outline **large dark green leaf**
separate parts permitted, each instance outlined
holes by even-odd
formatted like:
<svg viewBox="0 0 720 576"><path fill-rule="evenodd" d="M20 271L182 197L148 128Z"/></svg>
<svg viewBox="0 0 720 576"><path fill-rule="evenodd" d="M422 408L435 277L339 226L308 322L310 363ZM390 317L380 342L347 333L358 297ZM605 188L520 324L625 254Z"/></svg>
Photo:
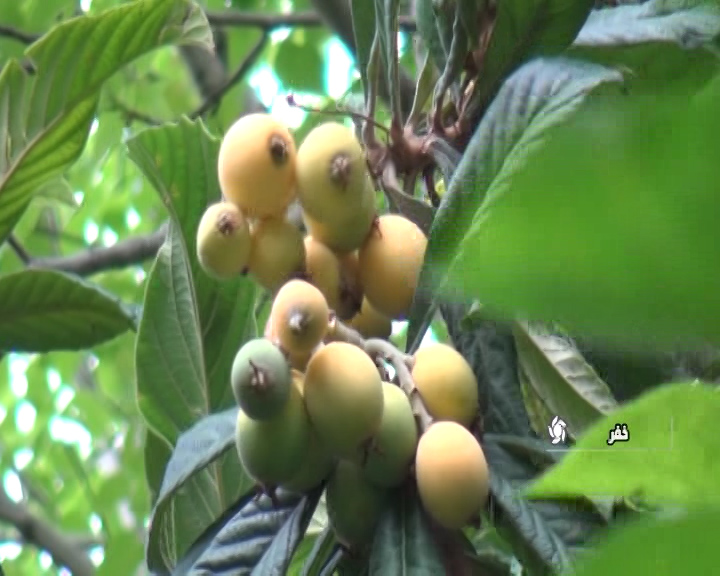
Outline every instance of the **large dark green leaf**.
<svg viewBox="0 0 720 576"><path fill-rule="evenodd" d="M369 562L369 573L373 576L381 576L385 574L438 574L447 573L440 552L433 539L428 519L420 505L415 491L405 487L397 496L382 514L376 530Z"/></svg>
<svg viewBox="0 0 720 576"><path fill-rule="evenodd" d="M304 497L294 510L281 529L277 532L270 545L252 570L252 576L265 576L269 574L286 574L294 553L304 536L323 490L321 486Z"/></svg>
<svg viewBox="0 0 720 576"><path fill-rule="evenodd" d="M539 58L524 65L505 82L471 139L438 210L432 227L416 300L411 311L408 341L417 344L422 337L429 321L426 311L430 306L428 294L434 294L433 288L442 281L447 270L481 206L494 198L505 196L510 189L513 176L543 143L552 129L572 116L593 90L606 83L622 81L622 76L618 72L593 64L558 57L554 58ZM471 267L479 265L474 260L464 264Z"/></svg>
<svg viewBox="0 0 720 576"><path fill-rule="evenodd" d="M256 333L254 314L255 285L247 278L224 282L212 280L200 269L195 246L197 225L206 207L221 198L216 175L218 140L210 136L201 123L182 120L176 124L146 130L128 142L131 157L153 184L168 208L172 219L168 239L159 252L146 286L145 309L136 344L136 364L139 406L150 427L174 446L180 435L202 417L235 405L229 383L232 361L238 348ZM151 534L151 556L168 567L226 507L248 487L237 479L245 478L236 454L226 454L174 496L173 505L165 509L171 516L166 523L175 527L173 538ZM195 515L180 517L177 510L195 504ZM207 499L207 506L197 507L197 499ZM155 525L166 525L156 514Z"/></svg>
<svg viewBox="0 0 720 576"><path fill-rule="evenodd" d="M307 515L307 510L315 507L308 496L302 496L278 490L276 497L277 506L273 505L271 499L264 495L257 499L242 499L239 504L223 516L222 521L215 524L201 536L190 550L186 558L182 559L172 574L176 576L199 576L207 574L230 576L250 575L266 553L272 548L276 536L293 529L282 530L287 526L291 527ZM284 572L265 572L269 574Z"/></svg>
<svg viewBox="0 0 720 576"><path fill-rule="evenodd" d="M498 89L504 78L508 77L523 62L537 56L558 54L567 48L576 37L594 4L594 0L510 0L497 3L497 12L491 38L484 56L482 68L472 98L474 107L483 108Z"/></svg>
<svg viewBox="0 0 720 576"><path fill-rule="evenodd" d="M720 290L720 234L714 216L720 209L720 198L717 193L718 164L707 151L716 146L720 125L717 112L720 77L698 95L625 98L607 95L554 133L553 139L520 170L513 173L511 194L489 194L460 248L453 273L453 282L499 312L518 314L530 320L553 320L571 332L607 337L644 346L720 343L720 307L717 295Z"/></svg>
<svg viewBox="0 0 720 576"><path fill-rule="evenodd" d="M515 322L513 327L519 363L527 378L532 391L554 415L560 416L568 425L568 431L573 437L578 435L599 418L616 408L617 404L608 386L585 360L572 341L559 333L552 333L540 324L532 324L525 322Z"/></svg>
<svg viewBox="0 0 720 576"><path fill-rule="evenodd" d="M594 496L630 496L639 492L645 497L657 503L701 504L708 502L720 504L720 462L716 456L720 451L720 392L718 388L692 383L665 386L647 393L593 425L561 462L533 485L527 493L535 497L565 497L583 494ZM629 434L628 442L608 445L610 432L617 423L626 424Z"/></svg>
<svg viewBox="0 0 720 576"><path fill-rule="evenodd" d="M20 352L47 352L53 350L79 350L97 345L134 328L135 318L123 304L94 286L78 278L51 270L29 269L0 277L0 350Z"/></svg>
<svg viewBox="0 0 720 576"><path fill-rule="evenodd" d="M702 510L667 518L648 518L612 532L605 541L599 543L592 556L579 565L573 576L607 576L613 574L651 574L655 576L675 576L679 574L714 574L717 570L717 535L720 531L720 509Z"/></svg>
<svg viewBox="0 0 720 576"><path fill-rule="evenodd" d="M521 494L522 489L548 465L548 459L529 458L527 454L518 453L518 448L507 448L507 438L488 435L484 438L483 447L490 468L491 518L500 533L509 543L529 574L548 575L571 566L577 554L605 523L604 518L597 513L589 502L582 500L563 502L531 502L524 499Z"/></svg>
<svg viewBox="0 0 720 576"><path fill-rule="evenodd" d="M64 22L28 48L25 54L31 73L16 61L9 61L0 75L0 133L7 136L0 141L0 241L4 240L27 206L36 190L47 181L57 177L79 156L85 144L95 113L99 93L105 81L129 62L160 46L172 43L194 43L210 48L212 44L212 34L201 8L189 0L140 0L107 11L97 16L84 16Z"/></svg>
<svg viewBox="0 0 720 576"><path fill-rule="evenodd" d="M717 42L720 32L720 6L706 0L652 0L643 4L622 6L592 11L569 50L571 55L611 66L621 66L629 69L628 85L633 92L643 89L650 91L665 90L677 83L682 86L699 85L706 81L717 71L717 55L705 47L710 43Z"/></svg>
<svg viewBox="0 0 720 576"><path fill-rule="evenodd" d="M278 45L273 68L275 72L283 83L294 91L311 93L316 94L324 92L324 76L325 68L323 58L319 46L299 33L294 33Z"/></svg>

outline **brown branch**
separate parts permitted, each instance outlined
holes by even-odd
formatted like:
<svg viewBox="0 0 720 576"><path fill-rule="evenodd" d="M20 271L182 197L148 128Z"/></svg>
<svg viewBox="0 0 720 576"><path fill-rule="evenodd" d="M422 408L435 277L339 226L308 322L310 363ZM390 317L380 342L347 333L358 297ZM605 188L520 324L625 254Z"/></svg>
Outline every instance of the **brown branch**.
<svg viewBox="0 0 720 576"><path fill-rule="evenodd" d="M75 539L67 536L43 519L33 514L25 504L12 501L4 490L0 490L0 522L4 522L12 525L19 531L24 541L31 543L41 549L48 552L57 566L65 567L75 576L93 576L96 571L94 566L85 552Z"/></svg>
<svg viewBox="0 0 720 576"><path fill-rule="evenodd" d="M8 244L14 252L22 262L23 264L28 265L31 260L31 256L24 247L17 239L14 235L10 234L7 239Z"/></svg>
<svg viewBox="0 0 720 576"><path fill-rule="evenodd" d="M265 47L269 39L268 34L264 33L235 71L222 85L207 96L204 101L189 117L193 119L200 117L214 107L233 86L242 80L252 67Z"/></svg>
<svg viewBox="0 0 720 576"><path fill-rule="evenodd" d="M151 234L135 236L119 242L111 247L84 250L69 256L30 259L29 267L51 269L76 274L80 276L87 276L103 271L122 268L140 263L155 257L166 236L166 228L164 224L159 230Z"/></svg>
<svg viewBox="0 0 720 576"><path fill-rule="evenodd" d="M217 26L246 26L257 27L267 31L282 27L316 27L326 25L320 15L314 12L272 13L267 13L252 11L229 10L225 11L206 11L206 15L210 24ZM414 18L407 16L399 16L399 26L403 31L412 32L416 31L416 24Z"/></svg>

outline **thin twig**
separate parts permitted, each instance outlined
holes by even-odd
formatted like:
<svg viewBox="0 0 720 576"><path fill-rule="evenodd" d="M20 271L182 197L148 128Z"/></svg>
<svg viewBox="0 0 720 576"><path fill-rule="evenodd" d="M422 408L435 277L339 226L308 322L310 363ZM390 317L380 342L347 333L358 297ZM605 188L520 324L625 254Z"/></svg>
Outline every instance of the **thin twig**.
<svg viewBox="0 0 720 576"><path fill-rule="evenodd" d="M314 27L325 26L324 22L316 12L296 12L284 14L278 13L267 13L252 11L228 10L226 11L206 11L206 15L210 24L216 26L252 26L268 31L282 27ZM399 16L399 26L402 31L412 32L416 31L416 21L410 16Z"/></svg>
<svg viewBox="0 0 720 576"><path fill-rule="evenodd" d="M5 25L0 25L0 36L18 41L29 45L39 39L41 35L29 33L20 30L11 26Z"/></svg>
<svg viewBox="0 0 720 576"><path fill-rule="evenodd" d="M24 265L29 265L32 259L31 255L27 251L21 243L17 239L14 235L10 234L7 239L8 244L18 257L22 261Z"/></svg>
<svg viewBox="0 0 720 576"><path fill-rule="evenodd" d="M138 121L151 126L157 126L162 124L164 122L143 112L127 106L120 99L113 95L110 96L111 103L110 110L120 112L127 125L134 121Z"/></svg>
<svg viewBox="0 0 720 576"><path fill-rule="evenodd" d="M190 116L191 120L202 116L217 104L225 94L236 84L242 80L252 67L268 42L269 37L267 33L264 33L233 74L227 79L223 85L207 97L203 103Z"/></svg>

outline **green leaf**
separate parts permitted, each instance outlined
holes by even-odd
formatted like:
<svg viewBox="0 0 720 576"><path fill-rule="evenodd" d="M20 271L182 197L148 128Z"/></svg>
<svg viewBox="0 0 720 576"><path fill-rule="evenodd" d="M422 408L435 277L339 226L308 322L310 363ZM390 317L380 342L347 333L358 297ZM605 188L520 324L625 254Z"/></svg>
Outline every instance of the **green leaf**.
<svg viewBox="0 0 720 576"><path fill-rule="evenodd" d="M595 0L510 0L498 3L494 26L487 50L483 57L483 67L472 95L473 102L482 108L493 96L505 78L524 62L538 56L547 56L561 53L572 43L586 20Z"/></svg>
<svg viewBox="0 0 720 576"><path fill-rule="evenodd" d="M426 54L417 80L412 108L408 117L408 124L413 126L419 123L426 109L426 106L432 95L434 86L437 80L437 73L432 64L430 53Z"/></svg>
<svg viewBox="0 0 720 576"><path fill-rule="evenodd" d="M390 110L393 117L399 120L403 118L401 106L402 101L400 94L398 50L398 13L400 4L399 0L374 0L375 6L377 33L379 39L380 53L383 71L386 75L389 92Z"/></svg>
<svg viewBox="0 0 720 576"><path fill-rule="evenodd" d="M655 576L675 576L679 574L711 574L717 572L717 535L720 531L720 510L713 509L693 512L669 518L646 518L639 522L612 531L605 540L599 543L591 556L579 566L572 576L606 576L612 574L651 574Z"/></svg>
<svg viewBox="0 0 720 576"><path fill-rule="evenodd" d="M123 304L94 286L78 278L55 271L36 269L29 269L0 276L0 351L47 353L52 350L80 350L98 345L134 328L134 318Z"/></svg>
<svg viewBox="0 0 720 576"><path fill-rule="evenodd" d="M720 234L714 218L720 207L717 191L718 164L706 152L717 144L720 122L715 108L720 89L719 81L698 95L626 98L607 96L579 114L575 121L555 132L552 140L519 171L514 169L510 194L489 194L460 248L453 272L453 282L499 312L518 314L529 320L553 320L571 332L613 338L617 344L635 342L646 348L680 344L684 345L720 343L720 310L717 297L720 286ZM582 174L582 194L577 191ZM588 146L588 134L592 134L592 146Z"/></svg>
<svg viewBox="0 0 720 576"><path fill-rule="evenodd" d="M483 447L490 469L490 487L491 497L490 518L500 534L511 546L516 556L522 563L528 574L548 576L573 565L575 557L606 522L595 510L592 504L584 500L577 500L566 502L533 502L523 499L519 490L547 466L547 461L517 453L517 449L509 449L503 438L489 435L483 439Z"/></svg>
<svg viewBox="0 0 720 576"><path fill-rule="evenodd" d="M256 334L254 311L256 287L247 277L221 283L208 277L200 268L195 247L197 226L206 206L221 199L216 173L218 140L210 136L201 122L184 119L175 124L146 130L127 142L130 156L157 190L171 216L169 236L160 250L146 285L145 309L136 344L136 366L139 407L149 426L172 445L176 444L179 435L204 416L235 405L229 381L232 362L239 347ZM156 524L174 526L174 539L152 537L148 555L157 566L170 566L212 521L216 519L247 487L239 478L244 478L237 454L226 454L200 474L195 475L164 510L170 517L153 519ZM183 516L179 511L186 508L193 509L193 516Z"/></svg>
<svg viewBox="0 0 720 576"><path fill-rule="evenodd" d="M324 64L322 55L317 45L302 38L300 34L294 33L280 44L274 60L274 70L285 86L289 87L294 91L307 92L315 94L324 92Z"/></svg>
<svg viewBox="0 0 720 576"><path fill-rule="evenodd" d="M653 0L641 4L620 6L592 11L569 50L571 55L610 66L628 68L627 85L632 92L665 90L677 84L683 86L704 84L717 70L717 55L706 47L717 40L720 33L720 6L704 0Z"/></svg>
<svg viewBox="0 0 720 576"><path fill-rule="evenodd" d="M69 20L57 26L26 50L25 55L33 71L27 71L16 61L10 61L0 74L0 133L8 135L0 143L0 241L4 240L27 206L38 187L59 175L78 158L85 145L96 110L99 94L104 82L125 65L153 49L168 44L196 43L211 48L212 36L207 20L199 6L187 0L140 0L110 10L97 16L83 16Z"/></svg>
<svg viewBox="0 0 720 576"><path fill-rule="evenodd" d="M368 67L370 63L372 47L374 41L376 28L376 17L375 4L366 0L351 0L350 4L352 15L352 20L355 43L355 49L357 60L357 67L360 73L366 102L368 99L371 87L368 75Z"/></svg>
<svg viewBox="0 0 720 576"><path fill-rule="evenodd" d="M444 195L431 230L418 289L421 297L416 299L410 314L408 341L418 344L424 333L429 319L426 313L429 304L421 295L435 293L434 287L443 281L447 267L455 256L479 209L493 199L505 196L512 184L514 175L549 136L550 129L568 119L576 111L592 91L604 84L622 81L622 76L618 72L593 64L558 57L537 59L526 64L515 72L503 85L472 137ZM465 265L476 266L478 261L467 255Z"/></svg>
<svg viewBox="0 0 720 576"><path fill-rule="evenodd" d="M212 280L200 269L195 247L197 226L206 206L221 199L216 173L216 166L219 142L208 133L200 121L191 122L185 119L176 124L146 130L128 142L130 156L152 183L169 209L173 220L171 236L161 250L147 284L144 319L139 332L136 353L139 389L145 418L173 444L179 433L190 427L199 417L235 405L229 384L232 361L240 345L255 335L254 312L255 286L250 279L244 278L223 282ZM171 338L179 338L183 345L179 346ZM167 358L169 362L158 362L158 358Z"/></svg>
<svg viewBox="0 0 720 576"><path fill-rule="evenodd" d="M438 27L440 18L445 18L444 11L435 11L433 4L433 0L417 0L415 7L416 11L417 30L427 52L427 55L438 72L444 69L447 57L440 34Z"/></svg>
<svg viewBox="0 0 720 576"><path fill-rule="evenodd" d="M537 481L526 493L531 497L559 497L579 495L602 496L630 496L638 493L653 502L687 504L720 503L720 461L711 456L720 452L720 389L696 383L665 386L647 393L622 407L590 428L560 463ZM617 423L626 424L629 434L627 444L609 444L609 434Z"/></svg>
<svg viewBox="0 0 720 576"><path fill-rule="evenodd" d="M520 365L528 377L528 381L533 391L554 415L558 415L568 423L568 433L575 438L600 417L617 408L617 403L607 385L584 359L571 340L558 333L552 333L540 324L530 324L526 322L516 322L513 329Z"/></svg>
<svg viewBox="0 0 720 576"><path fill-rule="evenodd" d="M327 526L316 538L314 544L305 561L301 572L301 576L320 576L323 572L324 567L341 549L340 545L337 540L331 527Z"/></svg>
<svg viewBox="0 0 720 576"><path fill-rule="evenodd" d="M439 574L446 573L440 553L433 540L428 519L420 505L416 491L404 488L382 514L376 530L369 562L369 574L378 576L388 574Z"/></svg>

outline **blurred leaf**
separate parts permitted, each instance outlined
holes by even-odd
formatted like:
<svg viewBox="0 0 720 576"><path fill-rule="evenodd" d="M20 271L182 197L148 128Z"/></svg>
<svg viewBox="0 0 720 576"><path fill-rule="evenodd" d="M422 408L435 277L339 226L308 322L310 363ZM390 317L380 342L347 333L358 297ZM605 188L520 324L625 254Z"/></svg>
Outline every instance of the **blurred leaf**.
<svg viewBox="0 0 720 576"><path fill-rule="evenodd" d="M388 574L441 574L446 573L440 552L436 546L431 533L428 519L420 506L416 491L404 487L383 513L376 529L369 562L369 574L378 576Z"/></svg>
<svg viewBox="0 0 720 576"><path fill-rule="evenodd" d="M212 46L212 35L202 9L188 0L142 0L110 10L98 16L82 16L60 24L26 50L25 54L34 72L26 72L18 61L10 61L0 74L0 131L9 135L0 146L0 240L4 240L27 206L38 187L60 174L77 159L85 145L96 110L99 92L104 82L125 65L148 51L169 43L194 43L208 47Z"/></svg>
<svg viewBox="0 0 720 576"><path fill-rule="evenodd" d="M134 319L122 303L81 279L52 270L28 269L0 277L0 350L18 352L46 352L52 350L78 350L90 347L113 338L134 327Z"/></svg>
<svg viewBox="0 0 720 576"><path fill-rule="evenodd" d="M600 496L630 496L639 493L646 499L659 503L699 504L711 502L720 504L720 462L710 455L720 453L720 434L718 416L720 412L720 391L716 388L693 383L669 385L648 392L592 426L560 463L534 484L527 492L531 497L543 497L572 496L581 494ZM608 445L610 432L617 423L626 424L629 434L628 445Z"/></svg>
<svg viewBox="0 0 720 576"><path fill-rule="evenodd" d="M412 108L409 115L408 123L414 125L418 123L421 119L426 110L426 107L433 93L433 89L438 79L437 71L433 67L430 55L426 54L419 74L417 80Z"/></svg>
<svg viewBox="0 0 720 576"><path fill-rule="evenodd" d="M483 59L483 66L473 93L473 100L482 107L491 99L505 78L524 62L534 57L554 55L563 52L573 41L586 20L595 0L510 0L498 4L492 34Z"/></svg>
<svg viewBox="0 0 720 576"><path fill-rule="evenodd" d="M61 177L48 181L37 189L35 194L40 197L42 197L57 201L73 208L79 207L73 195L73 191L67 181Z"/></svg>
<svg viewBox="0 0 720 576"><path fill-rule="evenodd" d="M711 43L716 43L720 34L720 6L706 0L652 0L641 4L624 5L592 11L569 50L571 55L610 66L627 68L630 72L627 77L627 84L634 94L641 88L651 91L664 90L675 83L700 85L709 79L717 70L717 55L706 47Z"/></svg>
<svg viewBox="0 0 720 576"><path fill-rule="evenodd" d="M324 74L325 68L323 58L318 46L310 42L298 40L298 34L293 33L279 45L274 61L274 70L284 85L293 91L314 93L324 93Z"/></svg>
<svg viewBox="0 0 720 576"><path fill-rule="evenodd" d="M622 77L619 73L597 65L558 57L536 59L524 65L506 81L473 135L438 210L432 227L416 297L409 317L410 321L408 341L415 343L421 338L429 321L426 310L431 309L430 303L435 299L433 287L442 282L448 265L452 262L478 211L493 199L506 196L510 189L514 175L543 143L552 127L566 121L576 110L593 90L606 83L622 81ZM479 259L466 262L460 261L457 266L478 267ZM544 258L537 263L551 269ZM516 245L512 242L501 249L509 250ZM529 291L535 289L531 282L525 285ZM508 282L514 282L514 277L507 277ZM483 263L481 269L486 270L487 264Z"/></svg>
<svg viewBox="0 0 720 576"><path fill-rule="evenodd" d="M720 288L720 238L714 216L720 208L717 192L718 165L707 151L715 146L720 127L716 104L720 89L719 82L693 100L689 93L685 97L602 99L553 135L553 139L520 170L513 170L510 194L489 193L461 247L453 266L452 281L500 312L520 314L529 320L553 320L572 332L611 337L618 343L634 341L644 347L672 344L690 345L720 342L720 310L716 296ZM578 193L578 175L582 175L582 193ZM593 146L587 146L587 134L592 134Z"/></svg>
<svg viewBox="0 0 720 576"><path fill-rule="evenodd" d="M606 576L610 574L652 574L656 576L675 576L679 574L713 574L717 569L717 535L720 531L720 511L715 509L692 512L669 518L646 518L641 521L615 530L603 541L599 542L592 555L573 572L573 576Z"/></svg>
<svg viewBox="0 0 720 576"><path fill-rule="evenodd" d="M266 552L272 545L275 537L298 510L304 510L309 498L283 491L277 491L278 506L274 506L269 497L264 495L257 499L242 499L238 506L233 508L218 522L209 528L194 545L172 573L172 576L200 576L206 574L231 574L235 576L246 576L250 574Z"/></svg>
<svg viewBox="0 0 720 576"><path fill-rule="evenodd" d="M300 502L273 539L271 544L264 553L257 564L253 567L252 574L256 576L264 576L268 574L286 574L294 553L304 536L322 492L323 488L321 487L304 496Z"/></svg>
<svg viewBox="0 0 720 576"><path fill-rule="evenodd" d="M553 414L561 417L568 425L568 432L574 437L580 434L601 416L617 408L617 403L607 385L584 359L572 341L558 333L552 333L540 324L530 324L526 322L515 322L513 330L518 354L519 363L527 376L533 392L541 398L543 402Z"/></svg>
<svg viewBox="0 0 720 576"><path fill-rule="evenodd" d="M366 0L350 0L354 38L355 40L355 49L357 60L357 67L360 74L366 101L368 100L370 87L368 77L368 68L372 48L377 28L375 4Z"/></svg>
<svg viewBox="0 0 720 576"><path fill-rule="evenodd" d="M572 566L575 554L580 551L605 523L601 515L595 512L591 504L584 500L564 502L530 502L523 499L520 493L523 487L545 467L544 463L537 467L535 458L520 457L504 448L497 438L485 436L483 448L490 467L491 519L501 535L511 544L513 550L527 572L532 575L549 575Z"/></svg>

